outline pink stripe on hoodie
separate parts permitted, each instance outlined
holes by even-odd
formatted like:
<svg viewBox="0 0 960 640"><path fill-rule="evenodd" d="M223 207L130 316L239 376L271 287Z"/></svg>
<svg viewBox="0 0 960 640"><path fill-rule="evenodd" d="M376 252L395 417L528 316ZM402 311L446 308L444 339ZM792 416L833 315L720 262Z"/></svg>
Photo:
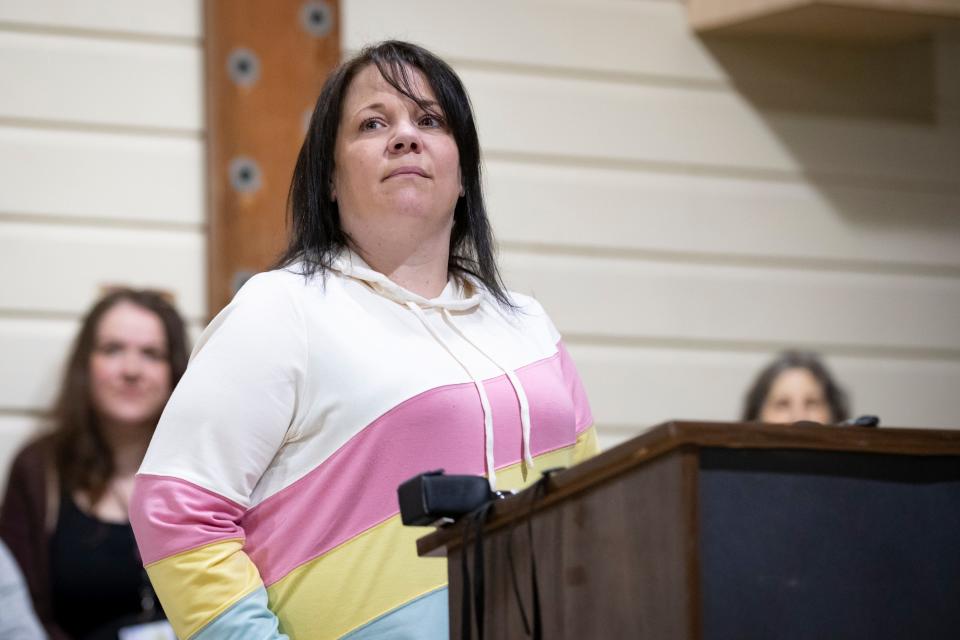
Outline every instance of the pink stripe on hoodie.
<svg viewBox="0 0 960 640"><path fill-rule="evenodd" d="M241 524L247 533L247 552L257 565L266 585L272 584L303 563L317 557L398 513L396 486L418 473L442 468L449 473L482 475L484 470L482 411L474 384L458 384L434 389L412 398L377 419L307 475L244 514ZM568 394L558 388L563 382L559 354L517 371L533 407L532 451L535 455L574 444L577 436ZM494 414L496 467L516 464L521 456L519 408L515 393L505 375L484 382Z"/></svg>

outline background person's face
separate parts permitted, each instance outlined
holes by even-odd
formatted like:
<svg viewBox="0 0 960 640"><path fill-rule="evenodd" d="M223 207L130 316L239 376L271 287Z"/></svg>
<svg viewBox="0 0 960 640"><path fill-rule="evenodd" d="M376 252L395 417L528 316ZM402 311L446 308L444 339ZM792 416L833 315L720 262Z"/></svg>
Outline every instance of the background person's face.
<svg viewBox="0 0 960 640"><path fill-rule="evenodd" d="M141 425L152 423L159 415L171 392L166 334L161 320L152 312L130 302L122 301L111 308L101 318L97 329L94 349L90 359L91 392L94 406L103 421L110 424Z"/></svg>
<svg viewBox="0 0 960 640"><path fill-rule="evenodd" d="M375 66L369 65L355 76L346 92L336 143L333 188L344 230L362 246L364 238L371 237L371 230L405 233L449 233L453 223L453 213L461 188L458 148L446 124L431 116L391 86L381 75ZM436 101L435 95L420 71L409 69L416 92L428 101Z"/></svg>
<svg viewBox="0 0 960 640"><path fill-rule="evenodd" d="M812 374L806 368L791 368L780 373L774 381L761 409L760 421L771 423L791 423L803 420L813 421L826 424L832 422L831 410L826 399L824 389Z"/></svg>

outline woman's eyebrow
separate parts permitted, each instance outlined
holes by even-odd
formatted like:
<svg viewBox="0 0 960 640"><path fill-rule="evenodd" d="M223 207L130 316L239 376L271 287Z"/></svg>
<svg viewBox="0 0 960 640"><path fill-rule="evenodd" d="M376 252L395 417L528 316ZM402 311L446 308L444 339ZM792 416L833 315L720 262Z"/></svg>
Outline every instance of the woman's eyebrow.
<svg viewBox="0 0 960 640"><path fill-rule="evenodd" d="M363 112L368 110L373 111L382 111L386 109L386 105L382 102L370 103L359 108L353 113L353 117L355 117ZM421 102L416 103L418 107L427 110L441 111L438 102L433 100L425 100Z"/></svg>
<svg viewBox="0 0 960 640"><path fill-rule="evenodd" d="M385 109L385 104L381 102L371 103L372 104L365 105L356 110L353 115L355 116L366 110L372 110L376 111Z"/></svg>

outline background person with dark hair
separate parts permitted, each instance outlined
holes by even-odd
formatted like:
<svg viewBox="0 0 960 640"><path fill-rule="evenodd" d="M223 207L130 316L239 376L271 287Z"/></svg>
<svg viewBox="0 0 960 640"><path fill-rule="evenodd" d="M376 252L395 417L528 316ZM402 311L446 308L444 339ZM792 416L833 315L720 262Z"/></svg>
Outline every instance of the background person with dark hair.
<svg viewBox="0 0 960 640"><path fill-rule="evenodd" d="M185 325L173 306L158 293L118 288L104 297L86 314L69 358L53 415L54 431L25 447L13 462L0 517L0 534L24 572L38 616L52 638L116 638L118 629L163 617L141 564L127 513L134 479L167 398L187 366Z"/></svg>
<svg viewBox="0 0 960 640"><path fill-rule="evenodd" d="M847 394L836 382L816 353L790 350L778 356L760 372L746 395L741 420L749 422L755 421L771 423L791 423L799 421L810 421L828 424L842 422L849 417Z"/></svg>
<svg viewBox="0 0 960 640"><path fill-rule="evenodd" d="M442 639L448 635L445 561L417 558L415 541L424 531L401 526L396 486L418 473L442 468L451 473L485 475L500 489L535 481L538 469L570 465L597 449L591 414L578 374L552 323L536 300L507 291L500 280L481 190L479 141L466 92L452 68L422 48L399 41L369 47L335 71L323 87L298 159L291 188L292 239L278 269L254 276L202 334L189 369L171 398L138 476L132 518L144 560L177 634L199 640L234 637Z"/></svg>

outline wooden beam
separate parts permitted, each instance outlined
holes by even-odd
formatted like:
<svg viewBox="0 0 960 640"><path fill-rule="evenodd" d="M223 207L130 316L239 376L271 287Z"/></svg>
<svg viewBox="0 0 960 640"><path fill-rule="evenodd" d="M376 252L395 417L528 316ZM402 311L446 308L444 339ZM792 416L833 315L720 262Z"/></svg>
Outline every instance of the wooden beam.
<svg viewBox="0 0 960 640"><path fill-rule="evenodd" d="M340 51L339 8L337 0L310 1L294 0L205 0L207 156L209 211L208 256L208 312L211 317L229 302L236 290L249 276L268 267L285 245L286 196L293 168L312 108L324 79L339 62Z"/></svg>

